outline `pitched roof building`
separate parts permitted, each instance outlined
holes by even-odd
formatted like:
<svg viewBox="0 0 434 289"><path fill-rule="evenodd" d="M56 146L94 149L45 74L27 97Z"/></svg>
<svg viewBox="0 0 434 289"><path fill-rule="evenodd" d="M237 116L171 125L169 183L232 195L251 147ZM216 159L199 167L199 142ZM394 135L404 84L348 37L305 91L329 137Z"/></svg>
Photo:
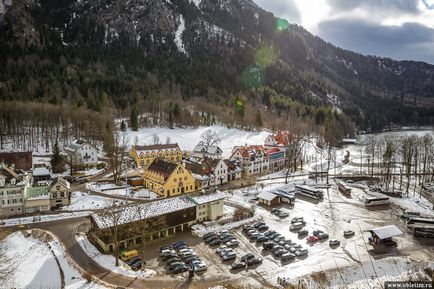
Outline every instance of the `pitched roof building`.
<svg viewBox="0 0 434 289"><path fill-rule="evenodd" d="M223 153L220 147L216 146L208 146L201 143L200 143L194 148L193 153L193 157L200 158L208 157L209 158L218 158L216 159L222 158L222 153Z"/></svg>
<svg viewBox="0 0 434 289"><path fill-rule="evenodd" d="M32 152L0 152L0 163L4 163L6 165L10 167L14 167L15 169L20 170L29 171L33 169L33 156Z"/></svg>
<svg viewBox="0 0 434 289"><path fill-rule="evenodd" d="M154 145L141 146L139 145L133 146L130 152L130 155L134 160L138 168L139 167L146 168L152 163L154 159L158 158L177 163L181 163L182 159L182 152L177 144L158 144Z"/></svg>
<svg viewBox="0 0 434 289"><path fill-rule="evenodd" d="M290 143L294 137L292 133L288 131L279 131L275 134L272 134L267 137L264 143L265 147L270 147L268 148L277 147L287 147Z"/></svg>

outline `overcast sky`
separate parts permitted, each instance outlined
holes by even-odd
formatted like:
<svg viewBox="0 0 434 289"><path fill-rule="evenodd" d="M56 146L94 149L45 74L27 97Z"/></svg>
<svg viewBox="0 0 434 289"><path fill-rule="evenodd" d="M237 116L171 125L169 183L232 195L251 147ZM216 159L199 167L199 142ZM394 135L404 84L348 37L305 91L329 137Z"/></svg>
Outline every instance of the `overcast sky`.
<svg viewBox="0 0 434 289"><path fill-rule="evenodd" d="M340 47L361 53L389 57L400 60L421 60L434 64L434 0L252 0L266 10L273 12L276 16L284 18L291 22L304 26L307 30Z"/></svg>

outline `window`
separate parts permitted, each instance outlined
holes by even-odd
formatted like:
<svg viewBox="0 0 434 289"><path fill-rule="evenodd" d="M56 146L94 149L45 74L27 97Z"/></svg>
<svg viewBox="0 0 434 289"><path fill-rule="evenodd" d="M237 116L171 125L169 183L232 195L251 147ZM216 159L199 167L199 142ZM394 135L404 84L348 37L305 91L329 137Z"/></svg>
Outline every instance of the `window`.
<svg viewBox="0 0 434 289"><path fill-rule="evenodd" d="M65 197L65 193L63 192L61 192L61 197L64 198Z"/></svg>
<svg viewBox="0 0 434 289"><path fill-rule="evenodd" d="M174 182L178 181L177 180L177 178L174 178Z"/></svg>
<svg viewBox="0 0 434 289"><path fill-rule="evenodd" d="M184 180L187 180L187 177L185 175Z"/></svg>

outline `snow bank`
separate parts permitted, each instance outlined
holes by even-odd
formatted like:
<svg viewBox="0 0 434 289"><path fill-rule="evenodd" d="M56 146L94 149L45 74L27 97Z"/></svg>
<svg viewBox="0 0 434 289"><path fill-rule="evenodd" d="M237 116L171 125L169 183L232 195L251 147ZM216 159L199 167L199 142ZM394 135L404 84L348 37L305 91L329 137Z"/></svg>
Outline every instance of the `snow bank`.
<svg viewBox="0 0 434 289"><path fill-rule="evenodd" d="M71 195L71 205L62 207L62 210L73 211L87 210L102 209L110 206L113 199L99 196L91 195L87 193L83 192L73 192ZM127 201L121 201L121 203L127 203Z"/></svg>
<svg viewBox="0 0 434 289"><path fill-rule="evenodd" d="M65 276L65 289L101 289L106 288L94 283L90 283L86 280L82 278L80 273L68 263L65 257L65 253L59 243L55 239L47 243L30 236L26 238L21 232L15 232L10 235L0 243L0 271L9 273L2 281L0 288L42 288L61 289L61 281L59 265ZM59 266L57 263L54 255L58 258ZM49 248L48 243L50 244L53 252Z"/></svg>
<svg viewBox="0 0 434 289"><path fill-rule="evenodd" d="M43 215L35 217L29 216L31 217L21 217L17 218L0 220L0 224L5 227L9 226L13 226L22 224L26 224L51 221L62 220L66 219L73 218L88 216L92 213L88 211L79 211L81 212L64 213L48 215Z"/></svg>
<svg viewBox="0 0 434 289"><path fill-rule="evenodd" d="M87 238L84 234L80 234L75 237L77 241L85 252L91 258L102 267L115 273L126 276L136 278L143 279L152 277L156 275L156 271L149 269L144 270L146 271L134 271L130 270L128 265L121 260L119 260L120 267L115 267L115 257L111 255L107 255L101 254L97 248L91 244Z"/></svg>

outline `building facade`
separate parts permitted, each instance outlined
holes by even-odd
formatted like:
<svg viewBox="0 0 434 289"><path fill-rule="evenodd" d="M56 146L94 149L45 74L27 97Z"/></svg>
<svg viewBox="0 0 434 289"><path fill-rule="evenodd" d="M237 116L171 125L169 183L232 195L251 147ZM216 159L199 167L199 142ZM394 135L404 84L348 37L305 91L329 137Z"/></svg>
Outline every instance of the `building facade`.
<svg viewBox="0 0 434 289"><path fill-rule="evenodd" d="M220 147L216 146L208 146L201 143L200 143L194 148L192 156L196 158L201 159L206 157L216 159L221 159L222 157L222 153L223 153Z"/></svg>
<svg viewBox="0 0 434 289"><path fill-rule="evenodd" d="M143 176L145 188L154 192L164 197L169 197L192 192L196 190L195 185L195 180L189 170L185 168L180 164L171 162L158 158L153 160L153 161L145 171Z"/></svg>
<svg viewBox="0 0 434 289"><path fill-rule="evenodd" d="M222 158L211 158L205 157L202 161L203 165L208 167L210 171L212 171L215 177L215 185L220 185L224 184L228 182L228 168L225 162Z"/></svg>
<svg viewBox="0 0 434 289"><path fill-rule="evenodd" d="M36 213L50 211L50 197L48 189L48 186L36 186L34 187L27 187L25 192L24 205L24 213Z"/></svg>
<svg viewBox="0 0 434 289"><path fill-rule="evenodd" d="M133 146L130 152L130 157L134 160L137 167L141 168L145 168L149 167L154 160L158 158L175 163L182 163L182 152L177 144L156 144L158 145L140 146Z"/></svg>
<svg viewBox="0 0 434 289"><path fill-rule="evenodd" d="M266 149L266 156L268 160L269 164L269 172L274 172L282 170L286 163L285 152L277 148L273 148L271 149Z"/></svg>
<svg viewBox="0 0 434 289"><path fill-rule="evenodd" d="M11 169L7 167L2 163L0 163L0 216L10 216L19 215L23 213L23 206L24 192L28 185L28 180L26 175L19 175Z"/></svg>
<svg viewBox="0 0 434 289"><path fill-rule="evenodd" d="M227 170L227 175L228 181L232 181L236 180L241 179L242 173L242 169L238 166L237 166L235 162L228 160L230 159L226 159L224 160L228 169Z"/></svg>
<svg viewBox="0 0 434 289"><path fill-rule="evenodd" d="M242 172L243 176L248 177L254 175L266 173L268 170L269 165L268 160L266 156L264 146L238 146L233 148L232 154L229 160L233 161L242 168Z"/></svg>
<svg viewBox="0 0 434 289"><path fill-rule="evenodd" d="M153 240L171 235L185 230L197 223L206 220L214 221L223 215L223 206L225 195L219 192L207 195L195 196L185 195L153 202L126 207L122 211L118 228L118 232L122 232L120 243L120 248L134 249L140 247L144 240ZM100 213L96 213L91 216L92 227L90 233L91 236L104 252L111 252L115 249L111 231L113 223L107 214ZM160 224L144 234L143 229L143 222L154 223ZM142 211L143 214L137 213Z"/></svg>
<svg viewBox="0 0 434 289"><path fill-rule="evenodd" d="M98 165L98 149L94 146L84 141L78 140L73 143L64 149L65 152L68 156L68 158L73 165L75 166L94 167Z"/></svg>
<svg viewBox="0 0 434 289"><path fill-rule="evenodd" d="M48 187L48 191L50 196L50 209L58 209L63 206L67 206L70 205L71 193L70 187L70 183L64 179L59 177L54 179L53 179Z"/></svg>

